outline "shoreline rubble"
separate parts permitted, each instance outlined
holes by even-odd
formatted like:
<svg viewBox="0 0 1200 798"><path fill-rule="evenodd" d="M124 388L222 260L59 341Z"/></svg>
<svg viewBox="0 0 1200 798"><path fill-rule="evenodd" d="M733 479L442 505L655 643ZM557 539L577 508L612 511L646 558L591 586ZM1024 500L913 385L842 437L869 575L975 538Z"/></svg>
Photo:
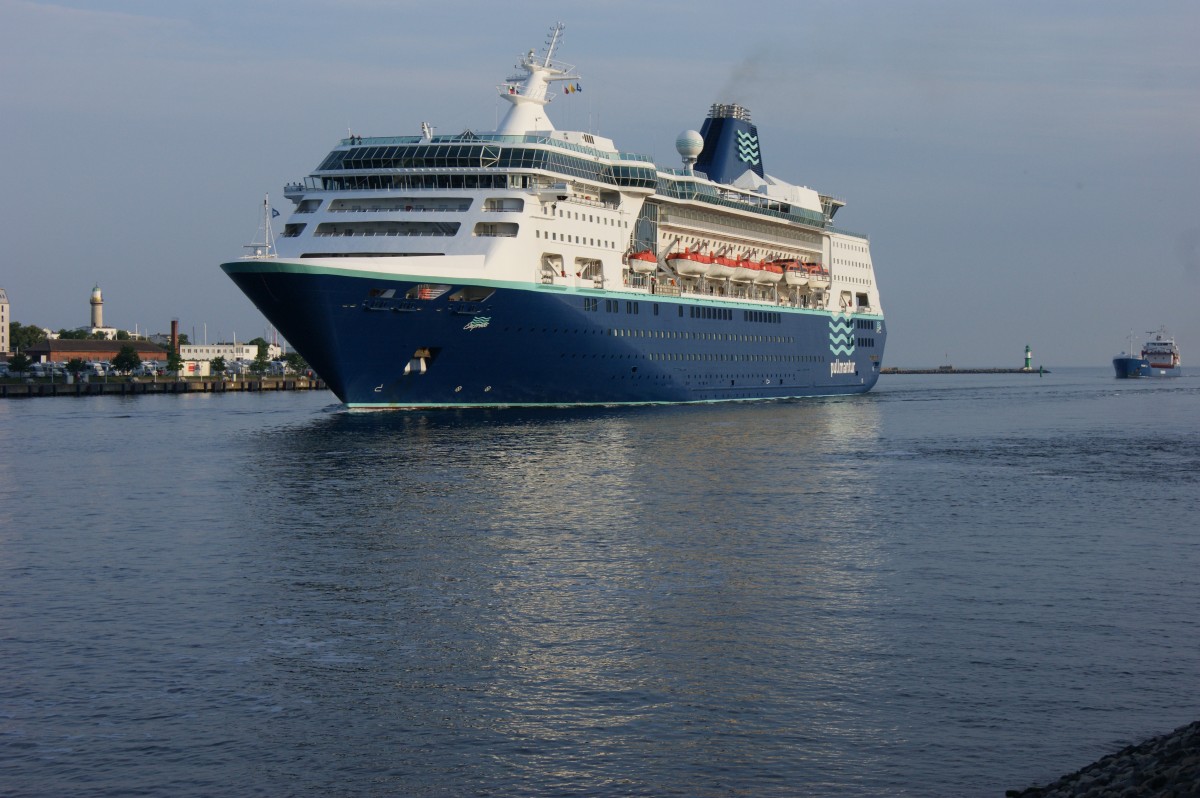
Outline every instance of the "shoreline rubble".
<svg viewBox="0 0 1200 798"><path fill-rule="evenodd" d="M1006 798L1144 798L1150 796L1157 798L1182 798L1200 795L1200 720L1162 735L1103 757L1096 762L1046 785L1005 791Z"/></svg>

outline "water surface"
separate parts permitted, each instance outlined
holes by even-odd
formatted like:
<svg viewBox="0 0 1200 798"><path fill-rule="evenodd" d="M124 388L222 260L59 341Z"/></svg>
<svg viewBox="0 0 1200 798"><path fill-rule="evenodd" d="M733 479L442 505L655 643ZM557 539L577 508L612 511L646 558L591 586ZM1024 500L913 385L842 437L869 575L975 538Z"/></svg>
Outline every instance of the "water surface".
<svg viewBox="0 0 1200 798"><path fill-rule="evenodd" d="M326 393L62 398L0 401L0 792L6 795L638 795L992 796L1065 774L1115 749L1200 718L1193 687L1200 679L1195 521L1200 500L1200 380L1114 381L1104 369L1058 369L1047 375L886 376L869 396L774 403L593 410L347 413Z"/></svg>

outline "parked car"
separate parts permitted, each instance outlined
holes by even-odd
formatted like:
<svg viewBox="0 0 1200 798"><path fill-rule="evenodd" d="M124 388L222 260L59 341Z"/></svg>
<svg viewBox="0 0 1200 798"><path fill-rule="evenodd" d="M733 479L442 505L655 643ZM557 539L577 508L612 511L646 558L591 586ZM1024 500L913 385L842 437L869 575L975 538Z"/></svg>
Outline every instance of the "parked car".
<svg viewBox="0 0 1200 798"><path fill-rule="evenodd" d="M31 376L40 378L65 376L66 372L63 364L55 362L38 362L31 365L29 372Z"/></svg>

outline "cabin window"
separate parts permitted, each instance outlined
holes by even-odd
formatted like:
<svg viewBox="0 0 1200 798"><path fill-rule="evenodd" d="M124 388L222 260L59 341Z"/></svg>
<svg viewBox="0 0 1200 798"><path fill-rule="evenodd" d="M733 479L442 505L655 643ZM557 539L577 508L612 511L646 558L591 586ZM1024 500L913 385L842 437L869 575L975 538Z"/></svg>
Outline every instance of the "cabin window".
<svg viewBox="0 0 1200 798"><path fill-rule="evenodd" d="M494 288L478 286L466 286L450 295L447 301L456 302L483 302L489 299L495 292Z"/></svg>
<svg viewBox="0 0 1200 798"><path fill-rule="evenodd" d="M516 237L520 226L516 223L508 222L478 222L473 231L473 235L481 237Z"/></svg>
<svg viewBox="0 0 1200 798"><path fill-rule="evenodd" d="M484 212L519 212L523 211L524 205L524 200L520 198L503 197L501 198L490 198L485 201L483 208Z"/></svg>
<svg viewBox="0 0 1200 798"><path fill-rule="evenodd" d="M432 300L436 299L450 290L453 286L441 284L419 284L406 293L406 299Z"/></svg>

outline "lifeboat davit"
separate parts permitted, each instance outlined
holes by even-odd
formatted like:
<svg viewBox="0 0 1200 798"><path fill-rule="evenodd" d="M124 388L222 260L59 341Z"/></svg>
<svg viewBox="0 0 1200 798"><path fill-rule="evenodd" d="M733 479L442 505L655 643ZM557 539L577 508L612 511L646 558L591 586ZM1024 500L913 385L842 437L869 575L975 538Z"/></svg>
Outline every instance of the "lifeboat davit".
<svg viewBox="0 0 1200 798"><path fill-rule="evenodd" d="M733 275L737 262L733 259L723 256L716 256L712 258L707 274L708 277L722 279L729 278Z"/></svg>
<svg viewBox="0 0 1200 798"><path fill-rule="evenodd" d="M809 283L809 276L804 264L798 261L783 261L781 264L783 268L783 274L786 284L793 287L806 287Z"/></svg>
<svg viewBox="0 0 1200 798"><path fill-rule="evenodd" d="M814 290L823 291L831 285L830 272L818 263L805 264L808 272L809 286Z"/></svg>
<svg viewBox="0 0 1200 798"><path fill-rule="evenodd" d="M764 262L759 265L759 269L755 274L753 280L756 284L765 285L772 285L777 283L783 278L783 267L777 263L773 262Z"/></svg>
<svg viewBox="0 0 1200 798"><path fill-rule="evenodd" d="M690 251L686 249L681 253L670 253L666 259L668 264L676 273L682 276L702 276L708 274L713 258L702 253Z"/></svg>
<svg viewBox="0 0 1200 798"><path fill-rule="evenodd" d="M753 282L761 264L757 262L746 259L741 259L736 262L730 280L734 282L746 283Z"/></svg>
<svg viewBox="0 0 1200 798"><path fill-rule="evenodd" d="M658 268L657 256L650 250L643 250L634 253L629 256L629 264L631 269L635 272L645 274L652 274L656 272Z"/></svg>

